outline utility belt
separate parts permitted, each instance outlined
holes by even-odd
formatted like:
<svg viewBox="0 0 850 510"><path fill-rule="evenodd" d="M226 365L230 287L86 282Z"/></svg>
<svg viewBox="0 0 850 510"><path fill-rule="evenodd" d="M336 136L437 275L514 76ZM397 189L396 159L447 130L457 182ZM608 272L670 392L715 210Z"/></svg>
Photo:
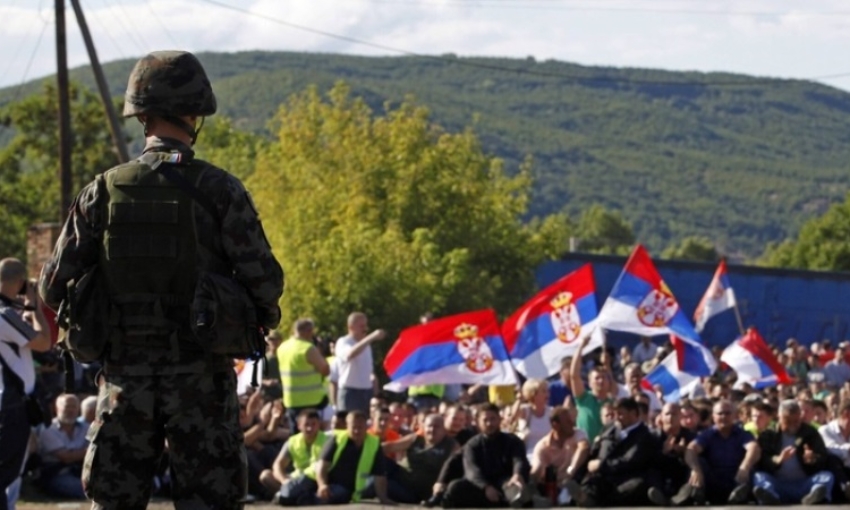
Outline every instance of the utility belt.
<svg viewBox="0 0 850 510"><path fill-rule="evenodd" d="M79 363L120 359L123 345L133 345L170 348L176 361L181 350L199 350L210 354L242 359L260 359L265 351L264 334L258 324L256 310L245 288L233 278L209 272L200 273L193 297L131 293L109 296L104 276L95 267L77 281L69 281L67 297L60 306L57 321L65 333L59 345Z"/></svg>

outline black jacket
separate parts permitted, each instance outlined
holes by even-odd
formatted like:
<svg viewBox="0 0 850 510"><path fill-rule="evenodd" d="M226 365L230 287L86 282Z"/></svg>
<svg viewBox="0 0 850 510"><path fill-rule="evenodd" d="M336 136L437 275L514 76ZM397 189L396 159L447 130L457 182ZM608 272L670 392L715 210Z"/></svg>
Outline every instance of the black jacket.
<svg viewBox="0 0 850 510"><path fill-rule="evenodd" d="M601 465L598 474L605 477L628 478L638 475L644 475L649 470L653 468L653 462L657 457L660 446L656 438L644 424L640 423L637 427L630 431L627 437L621 440L620 435L621 429L617 426L610 427L602 432L594 442L591 451L590 459L600 459Z"/></svg>
<svg viewBox="0 0 850 510"><path fill-rule="evenodd" d="M463 448L463 466L466 479L482 489L488 485L500 488L504 482L515 474L519 474L527 482L530 469L527 459L524 442L514 435L498 431L492 438L482 434L478 434L467 442Z"/></svg>
<svg viewBox="0 0 850 510"><path fill-rule="evenodd" d="M802 423L795 436L795 446L797 458L804 472L808 475L812 475L827 468L828 451L822 438L816 428L806 423ZM779 455L782 449L782 432L778 430L767 430L759 433L758 442L761 451L761 455L757 470L773 473L779 469L780 465L775 463L773 457ZM815 462L811 464L804 463L803 457L805 445L815 453Z"/></svg>

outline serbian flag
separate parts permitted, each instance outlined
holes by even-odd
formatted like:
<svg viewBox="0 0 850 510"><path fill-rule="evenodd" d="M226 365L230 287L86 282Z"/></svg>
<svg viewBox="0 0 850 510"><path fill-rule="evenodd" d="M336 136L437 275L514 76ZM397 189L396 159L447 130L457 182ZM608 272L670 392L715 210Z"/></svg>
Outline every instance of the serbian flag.
<svg viewBox="0 0 850 510"><path fill-rule="evenodd" d="M516 369L526 377L545 379L559 371L563 358L574 354L582 338L593 330L598 310L595 295L595 282L591 265L587 264L542 290L506 320L501 329L507 350ZM602 338L596 334L586 349L587 353L602 344Z"/></svg>
<svg viewBox="0 0 850 510"><path fill-rule="evenodd" d="M598 327L648 336L670 334L702 344L701 340L670 290L662 279L644 248L639 244L633 251L600 312L597 321Z"/></svg>
<svg viewBox="0 0 850 510"><path fill-rule="evenodd" d="M695 328L697 332L701 332L704 328L709 319L728 309L735 307L736 301L734 293L729 282L725 258L720 263L706 292L696 309L694 316Z"/></svg>
<svg viewBox="0 0 850 510"><path fill-rule="evenodd" d="M677 352L671 352L642 379L642 386L646 389L654 391L660 387L665 402L677 402L687 396L692 395L695 388L700 382L700 376L698 376L681 371L678 366Z"/></svg>
<svg viewBox="0 0 850 510"><path fill-rule="evenodd" d="M787 384L791 383L791 378L756 329L752 327L747 330L746 334L736 340L724 350L720 359L737 372L739 382L748 383L757 389L778 384Z"/></svg>
<svg viewBox="0 0 850 510"><path fill-rule="evenodd" d="M384 367L391 380L394 388L416 385L465 383L472 384L503 385L516 384L516 377L501 335L496 313L491 309L464 313L438 319L403 330L384 360Z"/></svg>
<svg viewBox="0 0 850 510"><path fill-rule="evenodd" d="M670 339L673 346L673 351L644 377L642 385L648 389L653 389L657 386L661 387L665 400L669 402L676 402L684 396L691 394L700 381L700 377L712 374L717 369L717 363L711 351L706 347L671 334Z"/></svg>

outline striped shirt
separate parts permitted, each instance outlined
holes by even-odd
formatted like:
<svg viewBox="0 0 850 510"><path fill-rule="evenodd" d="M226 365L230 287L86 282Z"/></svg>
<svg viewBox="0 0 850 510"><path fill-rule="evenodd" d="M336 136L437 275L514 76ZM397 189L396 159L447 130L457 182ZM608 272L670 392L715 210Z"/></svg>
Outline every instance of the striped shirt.
<svg viewBox="0 0 850 510"><path fill-rule="evenodd" d="M17 310L0 303L0 412L4 407L22 404L25 395L33 391L35 383L35 373L32 356L32 352L28 345L31 340L37 335L36 331L22 319Z"/></svg>

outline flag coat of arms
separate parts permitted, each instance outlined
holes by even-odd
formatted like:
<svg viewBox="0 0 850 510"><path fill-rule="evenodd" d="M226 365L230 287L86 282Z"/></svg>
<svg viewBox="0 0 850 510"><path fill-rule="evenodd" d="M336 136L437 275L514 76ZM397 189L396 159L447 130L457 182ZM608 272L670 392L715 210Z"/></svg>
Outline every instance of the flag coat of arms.
<svg viewBox="0 0 850 510"><path fill-rule="evenodd" d="M668 334L675 337L678 367L680 371L697 376L708 376L715 370L716 365L710 351L704 345L700 337L669 288L663 280L643 247L639 244L632 253L597 318L597 327L649 336Z"/></svg>
<svg viewBox="0 0 850 510"><path fill-rule="evenodd" d="M726 261L722 259L705 294L698 305L694 315L695 326L696 332L701 332L704 328L708 320L724 311L735 307L736 301L734 293L728 278Z"/></svg>
<svg viewBox="0 0 850 510"><path fill-rule="evenodd" d="M642 246L638 245L632 253L599 314L597 325L605 329L632 333L640 335L653 336L668 334L674 334L681 338L702 342L674 296L656 269L647 252Z"/></svg>
<svg viewBox="0 0 850 510"><path fill-rule="evenodd" d="M744 336L737 339L725 349L720 359L737 373L739 382L748 383L757 389L778 384L789 384L791 379L787 372L775 356L770 348L755 328L749 328Z"/></svg>
<svg viewBox="0 0 850 510"><path fill-rule="evenodd" d="M516 384L516 377L501 335L497 317L491 308L442 318L403 330L384 360L384 367L394 387L430 384L451 384L458 383L496 385Z"/></svg>
<svg viewBox="0 0 850 510"><path fill-rule="evenodd" d="M559 371L562 358L573 355L580 343L581 338L593 330L597 313L594 276L591 265L587 264L542 290L507 319L502 326L502 335L509 354L516 369L526 377L545 379ZM601 337L595 336L586 349L587 352L602 345Z"/></svg>

